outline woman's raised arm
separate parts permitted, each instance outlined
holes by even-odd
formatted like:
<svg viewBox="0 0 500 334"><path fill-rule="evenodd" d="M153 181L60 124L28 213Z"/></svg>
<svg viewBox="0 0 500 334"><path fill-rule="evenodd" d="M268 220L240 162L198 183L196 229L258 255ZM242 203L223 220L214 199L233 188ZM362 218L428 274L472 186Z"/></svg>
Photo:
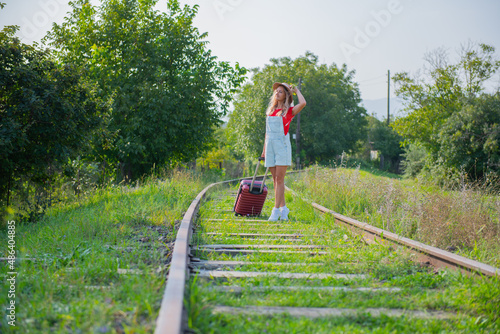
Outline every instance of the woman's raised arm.
<svg viewBox="0 0 500 334"><path fill-rule="evenodd" d="M299 103L293 107L292 112L293 116L296 116L306 105L307 104L305 99L302 94L298 88L298 87L293 86L295 87L292 87L293 92L295 92L298 98L298 101Z"/></svg>

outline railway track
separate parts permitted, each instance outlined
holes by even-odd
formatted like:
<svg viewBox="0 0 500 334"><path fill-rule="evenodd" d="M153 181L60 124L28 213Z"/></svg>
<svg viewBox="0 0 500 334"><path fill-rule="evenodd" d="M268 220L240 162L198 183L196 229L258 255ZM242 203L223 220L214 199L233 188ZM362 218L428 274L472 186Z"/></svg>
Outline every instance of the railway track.
<svg viewBox="0 0 500 334"><path fill-rule="evenodd" d="M490 276L499 275L498 269L391 233L337 214L317 204L304 201L289 188L287 194L287 206L291 207L290 221L271 222L259 217L237 217L231 212L236 194L234 180L210 185L197 196L186 213L179 230L155 333L211 332L218 333L263 332L357 332L367 328L398 329L401 333L413 328L418 333L453 329L456 324L473 322L469 315L464 315L445 300L443 288L449 284L448 272L436 270L442 267L450 267L465 272L474 272ZM270 213L272 200L268 198L263 213Z"/></svg>

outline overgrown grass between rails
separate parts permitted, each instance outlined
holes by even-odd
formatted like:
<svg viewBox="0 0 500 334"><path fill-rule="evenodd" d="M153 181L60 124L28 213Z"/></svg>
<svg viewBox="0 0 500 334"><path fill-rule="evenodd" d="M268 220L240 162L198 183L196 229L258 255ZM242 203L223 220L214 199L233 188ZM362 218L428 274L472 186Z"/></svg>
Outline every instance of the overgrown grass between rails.
<svg viewBox="0 0 500 334"><path fill-rule="evenodd" d="M343 169L310 168L307 173L301 173L301 177L297 176L289 177L287 181L290 187L308 198L337 212L406 237L426 243L500 268L500 194L475 190L465 184L459 191L446 191L434 186L410 180L399 180L376 176L358 169Z"/></svg>
<svg viewBox="0 0 500 334"><path fill-rule="evenodd" d="M228 292L222 292L206 288L206 298L216 305L225 305L235 307L244 307L245 305L260 306L301 307L336 308L387 308L413 310L445 310L456 312L460 311L460 305L455 304L451 298L443 298L445 291L436 289L426 290L422 287L411 289L403 288L397 291L369 290L362 291L356 290L347 291L339 289L335 290L290 290L279 292L272 289L256 291L247 286L240 293Z"/></svg>
<svg viewBox="0 0 500 334"><path fill-rule="evenodd" d="M178 173L166 180L150 180L139 187L113 187L89 193L85 199L52 207L41 221L35 224L21 224L16 226L16 240L17 258L35 258L35 261L18 261L15 266L18 273L16 299L17 333L149 333L153 331L162 298L168 259L172 251L177 229L182 216L198 193L204 186L204 181L184 173ZM118 269L140 269L142 274L119 274ZM2 288L0 296L0 306L8 303L6 291ZM1 266L0 275L3 279L7 273L7 266ZM10 330L3 316L1 324L3 330ZM6 257L7 246L0 253L2 257ZM6 231L1 231L1 239L6 240Z"/></svg>
<svg viewBox="0 0 500 334"><path fill-rule="evenodd" d="M480 318L476 319L458 320L414 319L406 317L390 317L386 316L374 317L360 311L358 316L308 319L303 317L297 318L284 314L278 315L249 315L211 314L205 309L205 317L199 317L198 328L194 329L194 333L316 333L320 334L339 333L351 333L355 334L374 333L420 333L424 334L435 333L495 333L495 327L491 323L485 322Z"/></svg>

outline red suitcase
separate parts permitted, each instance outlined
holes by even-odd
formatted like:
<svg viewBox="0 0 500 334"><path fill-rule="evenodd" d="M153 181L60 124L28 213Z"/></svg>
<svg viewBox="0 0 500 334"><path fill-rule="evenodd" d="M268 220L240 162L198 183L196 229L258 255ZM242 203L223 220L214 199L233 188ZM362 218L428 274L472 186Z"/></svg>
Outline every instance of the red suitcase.
<svg viewBox="0 0 500 334"><path fill-rule="evenodd" d="M254 175L251 180L243 180L241 181L237 196L233 210L235 215L250 216L258 216L261 214L263 206L267 196L268 190L265 184L265 179L267 175L268 169L267 167L264 177L262 181L255 181L261 159L260 157Z"/></svg>

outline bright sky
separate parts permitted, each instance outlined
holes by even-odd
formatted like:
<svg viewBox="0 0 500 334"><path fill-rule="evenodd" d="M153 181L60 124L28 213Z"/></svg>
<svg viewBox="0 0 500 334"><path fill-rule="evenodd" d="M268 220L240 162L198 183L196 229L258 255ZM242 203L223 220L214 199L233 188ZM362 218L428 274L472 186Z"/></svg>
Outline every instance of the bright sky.
<svg viewBox="0 0 500 334"><path fill-rule="evenodd" d="M387 97L387 71L391 70L391 75L402 71L414 72L423 66L423 54L439 47L446 47L454 57L461 46L469 41L485 43L495 47L500 59L500 1L492 0L329 0L181 0L181 4L199 4L199 12L194 24L203 32L208 32L209 47L218 58L233 63L238 62L247 68L262 67L272 58L287 56L295 58L310 51L317 55L321 63L341 65L345 63L349 69L356 71L355 81L359 83L363 99L378 99ZM0 25L16 24L21 26L20 36L26 44L39 40L51 26L52 22L61 22L69 7L66 0L0 0L8 4L0 13ZM166 9L166 0L161 0L157 7L162 10ZM500 84L498 78L493 85L497 88Z"/></svg>

